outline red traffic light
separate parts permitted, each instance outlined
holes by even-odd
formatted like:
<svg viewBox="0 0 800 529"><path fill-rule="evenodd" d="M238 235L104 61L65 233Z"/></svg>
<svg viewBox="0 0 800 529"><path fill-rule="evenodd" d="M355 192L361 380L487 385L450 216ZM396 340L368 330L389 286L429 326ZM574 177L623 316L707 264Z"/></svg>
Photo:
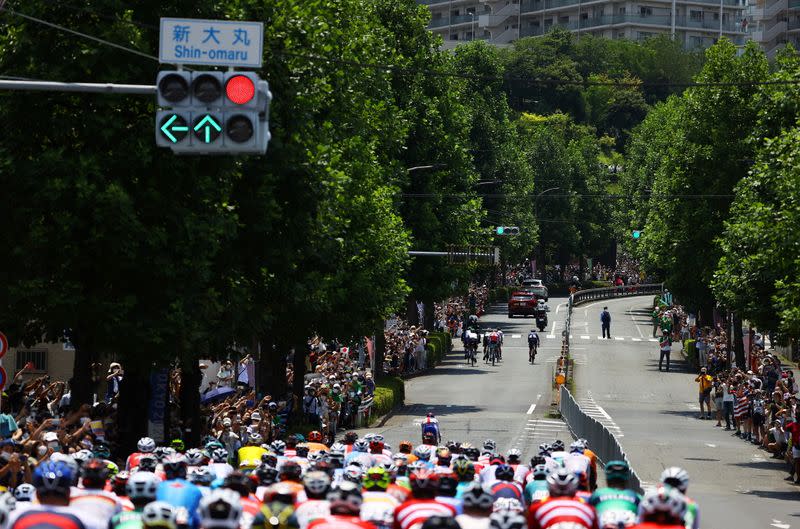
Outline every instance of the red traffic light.
<svg viewBox="0 0 800 529"><path fill-rule="evenodd" d="M242 75L237 75L232 77L227 81L225 89L227 98L232 102L239 105L243 105L251 101L255 95L255 86L253 81L249 77Z"/></svg>

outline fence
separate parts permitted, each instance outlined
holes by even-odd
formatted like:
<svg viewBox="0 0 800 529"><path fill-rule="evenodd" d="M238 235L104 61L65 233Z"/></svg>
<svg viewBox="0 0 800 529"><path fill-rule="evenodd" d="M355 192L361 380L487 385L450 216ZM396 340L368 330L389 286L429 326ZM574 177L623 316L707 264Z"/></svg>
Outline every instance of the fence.
<svg viewBox="0 0 800 529"><path fill-rule="evenodd" d="M566 386L560 386L559 410L575 437L587 439L589 447L603 463L613 460L624 460L630 464L618 441L609 430L599 422L585 413L576 402ZM642 488L638 475L631 468L630 488L642 494Z"/></svg>

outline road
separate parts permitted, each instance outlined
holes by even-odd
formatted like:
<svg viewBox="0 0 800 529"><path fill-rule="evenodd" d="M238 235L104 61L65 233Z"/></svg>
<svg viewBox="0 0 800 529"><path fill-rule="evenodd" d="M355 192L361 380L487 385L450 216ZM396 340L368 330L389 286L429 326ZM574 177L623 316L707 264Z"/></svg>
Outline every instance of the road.
<svg viewBox="0 0 800 529"><path fill-rule="evenodd" d="M650 315L653 297L637 297L597 302L577 307L573 314L572 344L576 363L576 397L587 412L606 425L615 433L640 478L646 482L655 483L664 467L676 465L685 468L690 474L689 496L698 501L701 509L701 527L705 529L770 528L786 529L800 527L800 511L795 503L800 496L800 488L785 483L782 463L769 458L769 454L715 426L716 421L698 420L697 385L678 349L671 356L675 361L669 373L658 371L658 344L653 342ZM599 313L606 304L612 315L612 340L600 339Z"/></svg>
<svg viewBox="0 0 800 529"><path fill-rule="evenodd" d="M569 433L561 421L546 417L549 410L553 363L560 353L561 339L558 325L562 330L566 298L550 298L549 328L541 334L542 344L534 366L528 363L527 333L534 327L532 317L508 318L505 306L497 305L480 319L480 328L495 327L504 332L503 361L494 367L484 364L480 358L475 368L466 365L458 339L454 343L455 351L439 366L426 375L407 380L405 406L397 412L382 426L364 430L380 432L393 447L400 441L407 438L416 444L420 441L420 421L429 412L433 412L440 422L443 439L464 440L480 446L488 437L498 442L498 449L504 452L514 447L520 448L526 460L535 453L539 443L550 442L556 438L569 441ZM552 332L556 320L556 331Z"/></svg>

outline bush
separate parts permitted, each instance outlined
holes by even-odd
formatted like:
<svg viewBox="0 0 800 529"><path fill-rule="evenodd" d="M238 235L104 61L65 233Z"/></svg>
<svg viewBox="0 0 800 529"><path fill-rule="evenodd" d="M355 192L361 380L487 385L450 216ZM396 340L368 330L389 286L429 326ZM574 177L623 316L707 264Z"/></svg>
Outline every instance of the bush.
<svg viewBox="0 0 800 529"><path fill-rule="evenodd" d="M388 413L397 406L402 405L404 398L404 381L398 377L390 377L386 376L378 379L376 386L370 418L374 420L379 417Z"/></svg>
<svg viewBox="0 0 800 529"><path fill-rule="evenodd" d="M452 338L448 332L433 332L428 334L428 367L432 367L441 362L452 349Z"/></svg>
<svg viewBox="0 0 800 529"><path fill-rule="evenodd" d="M697 348L696 350L695 340L691 339L684 341L683 350L687 360L691 367L696 370L699 364L698 361Z"/></svg>

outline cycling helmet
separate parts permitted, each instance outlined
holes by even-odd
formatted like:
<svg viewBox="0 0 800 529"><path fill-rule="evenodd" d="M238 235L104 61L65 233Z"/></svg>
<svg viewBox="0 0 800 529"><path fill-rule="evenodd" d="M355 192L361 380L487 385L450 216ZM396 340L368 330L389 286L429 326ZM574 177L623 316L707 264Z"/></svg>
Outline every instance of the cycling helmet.
<svg viewBox="0 0 800 529"><path fill-rule="evenodd" d="M514 475L514 470L510 465L502 464L497 466L495 470L495 478L501 481L513 481Z"/></svg>
<svg viewBox="0 0 800 529"><path fill-rule="evenodd" d="M684 469L677 467L669 467L663 471L660 477L660 482L667 485L677 488L681 493L685 494L689 483L689 475Z"/></svg>
<svg viewBox="0 0 800 529"><path fill-rule="evenodd" d="M308 441L313 442L321 443L323 440L323 436L321 432L314 430L316 431L311 431L308 435Z"/></svg>
<svg viewBox="0 0 800 529"><path fill-rule="evenodd" d="M25 502L32 502L36 491L35 487L31 484L27 483L22 483L14 488L13 494L16 501Z"/></svg>
<svg viewBox="0 0 800 529"><path fill-rule="evenodd" d="M489 524L490 529L526 529L527 525L525 517L518 512L497 512L490 515ZM510 500L519 503L517 500L512 499Z"/></svg>
<svg viewBox="0 0 800 529"><path fill-rule="evenodd" d="M331 514L335 515L358 516L363 502L360 486L356 484L348 482L342 482L339 487L330 491L327 496Z"/></svg>
<svg viewBox="0 0 800 529"><path fill-rule="evenodd" d="M330 449L330 453L334 453L335 452L344 454L346 450L346 446L344 444L339 442L336 442L331 445Z"/></svg>
<svg viewBox="0 0 800 529"><path fill-rule="evenodd" d="M309 452L309 447L305 444L298 444L296 448L296 456L300 458L305 458L308 456Z"/></svg>
<svg viewBox="0 0 800 529"><path fill-rule="evenodd" d="M205 529L212 529L216 528L227 529L238 529L242 512L240 496L232 490L222 488L214 490L200 501L198 511L201 521L200 525Z"/></svg>
<svg viewBox="0 0 800 529"><path fill-rule="evenodd" d="M299 482L302 473L302 469L298 463L294 461L285 461L280 470L280 477L281 481L294 481Z"/></svg>
<svg viewBox="0 0 800 529"><path fill-rule="evenodd" d="M10 512L14 511L16 508L17 500L11 492L3 492L0 496L0 506Z"/></svg>
<svg viewBox="0 0 800 529"><path fill-rule="evenodd" d="M241 472L235 471L226 476L223 481L222 487L237 492L242 497L247 497L252 492L251 488L252 482L248 476Z"/></svg>
<svg viewBox="0 0 800 529"><path fill-rule="evenodd" d="M605 466L606 480L609 481L620 481L627 482L630 478L630 468L627 462L622 460L613 460L608 462Z"/></svg>
<svg viewBox="0 0 800 529"><path fill-rule="evenodd" d="M538 465L546 465L546 461L545 457L540 455L536 455L531 458L530 463L530 467L532 468Z"/></svg>
<svg viewBox="0 0 800 529"><path fill-rule="evenodd" d="M279 455L283 455L285 451L286 447L286 443L281 440L274 440L270 445L271 451Z"/></svg>
<svg viewBox="0 0 800 529"><path fill-rule="evenodd" d="M292 488L288 484L278 483L268 489L264 494L264 503L279 503L291 506L295 503L295 494Z"/></svg>
<svg viewBox="0 0 800 529"><path fill-rule="evenodd" d="M420 445L414 449L413 454L420 460L425 461L429 461L431 454L431 450L429 446L425 445Z"/></svg>
<svg viewBox="0 0 800 529"><path fill-rule="evenodd" d="M369 449L371 453L376 454L380 454L384 450L385 444L383 440L372 439L369 443Z"/></svg>
<svg viewBox="0 0 800 529"><path fill-rule="evenodd" d="M478 448L474 447L468 447L464 449L463 448L463 453L467 456L469 460L474 462L478 460L480 456L480 452Z"/></svg>
<svg viewBox="0 0 800 529"><path fill-rule="evenodd" d="M152 453L159 461L163 461L163 459L167 456L168 452L168 451L167 447L159 446L157 446Z"/></svg>
<svg viewBox="0 0 800 529"><path fill-rule="evenodd" d="M179 439L173 439L170 444L170 447L177 452L184 452L185 450L185 444L183 440Z"/></svg>
<svg viewBox="0 0 800 529"><path fill-rule="evenodd" d="M60 461L55 462L49 461L45 461L35 469L33 477L33 484L39 497L50 494L65 496L69 495L73 477L70 469L64 462Z"/></svg>
<svg viewBox="0 0 800 529"><path fill-rule="evenodd" d="M306 473L303 479L303 483L307 496L311 499L323 499L330 489L331 483L331 479L326 473L319 471L311 471Z"/></svg>
<svg viewBox="0 0 800 529"><path fill-rule="evenodd" d="M569 448L569 452L572 453L578 453L583 454L583 453L585 449L585 445L581 442L578 440L571 443Z"/></svg>
<svg viewBox="0 0 800 529"><path fill-rule="evenodd" d="M413 449L413 445L409 440L404 440L400 442L398 446L398 450L400 453L411 454Z"/></svg>
<svg viewBox="0 0 800 529"><path fill-rule="evenodd" d="M439 496L450 497L455 497L459 481L455 474L452 472L438 472L439 480Z"/></svg>
<svg viewBox="0 0 800 529"><path fill-rule="evenodd" d="M119 496L126 496L126 485L130 477L129 472L123 470L119 472L111 478L112 491Z"/></svg>
<svg viewBox="0 0 800 529"><path fill-rule="evenodd" d="M201 450L194 448L187 450L184 456L189 466L199 466L203 464L205 460L205 457Z"/></svg>
<svg viewBox="0 0 800 529"><path fill-rule="evenodd" d="M539 450L539 455L545 456L549 456L552 451L553 451L553 447L550 444L546 443L541 443L538 448Z"/></svg>
<svg viewBox="0 0 800 529"><path fill-rule="evenodd" d="M14 504L11 508L6 504L4 502L0 502L0 528L6 529L9 521L11 511L13 511L16 507L16 502L12 495L11 499L14 500ZM6 494L11 495L8 493L4 493Z"/></svg>
<svg viewBox="0 0 800 529"><path fill-rule="evenodd" d="M105 443L100 442L93 444L92 451L93 457L103 459L107 459L111 457L110 449Z"/></svg>
<svg viewBox="0 0 800 529"><path fill-rule="evenodd" d="M457 459L453 464L453 470L457 477L459 481L464 482L468 482L474 480L475 470L474 466L469 460L461 459Z"/></svg>
<svg viewBox="0 0 800 529"><path fill-rule="evenodd" d="M82 449L71 456L77 462L78 466L81 466L88 461L94 457L92 451L87 449ZM51 456L51 458L57 455L57 453Z"/></svg>
<svg viewBox="0 0 800 529"><path fill-rule="evenodd" d="M366 453L368 451L369 447L369 442L364 439L357 439L353 444L353 451L356 452L362 452Z"/></svg>
<svg viewBox="0 0 800 529"><path fill-rule="evenodd" d="M655 489L648 491L644 496L641 502L640 507L644 520L653 515L661 514L665 515L673 521L678 523L682 521L686 512L687 504L685 496L676 488L662 485Z"/></svg>
<svg viewBox="0 0 800 529"><path fill-rule="evenodd" d="M344 437L344 443L347 444L352 444L358 439L358 435L356 432L352 431L347 431Z"/></svg>
<svg viewBox="0 0 800 529"><path fill-rule="evenodd" d="M420 527L420 529L460 529L461 527L457 521L452 517L435 515L427 518Z"/></svg>
<svg viewBox="0 0 800 529"><path fill-rule="evenodd" d="M146 505L142 512L141 519L144 526L149 528L154 527L158 527L168 529L176 529L177 525L177 511L171 504L161 501L154 501Z"/></svg>
<svg viewBox="0 0 800 529"><path fill-rule="evenodd" d="M501 497L495 500L492 506L492 513L524 513L524 508L522 504L518 499Z"/></svg>
<svg viewBox="0 0 800 529"><path fill-rule="evenodd" d="M155 442L152 438L148 437L142 437L137 444L138 451L142 453L151 453L155 450L156 446Z"/></svg>
<svg viewBox="0 0 800 529"><path fill-rule="evenodd" d="M253 445L255 446L260 445L264 442L263 438L260 433L256 432L252 432L248 437L248 443L249 445Z"/></svg>
<svg viewBox="0 0 800 529"><path fill-rule="evenodd" d="M212 451L211 456L212 460L216 463L226 463L228 460L228 455L229 457L228 451L224 448L217 448Z"/></svg>
<svg viewBox="0 0 800 529"><path fill-rule="evenodd" d="M343 452L333 451L326 455L326 460L333 468L338 469L343 468L344 464L345 457Z"/></svg>
<svg viewBox="0 0 800 529"><path fill-rule="evenodd" d="M424 469L419 469L412 473L410 477L410 484L414 498L419 499L432 498L438 493L439 485L439 476L431 470Z"/></svg>
<svg viewBox="0 0 800 529"><path fill-rule="evenodd" d="M105 487L109 472L106 462L99 459L91 459L83 465L81 475L83 486L87 489L101 489Z"/></svg>
<svg viewBox="0 0 800 529"><path fill-rule="evenodd" d="M276 468L265 463L255 469L255 474L259 481L262 486L268 486L273 484L277 481L278 477L278 472Z"/></svg>
<svg viewBox="0 0 800 529"><path fill-rule="evenodd" d="M136 471L139 472L149 472L153 473L157 470L158 460L152 455L146 455L141 457L140 457Z"/></svg>
<svg viewBox="0 0 800 529"><path fill-rule="evenodd" d="M363 489L370 491L386 491L391 481L391 475L387 470L380 466L373 466L364 473L363 480Z"/></svg>
<svg viewBox="0 0 800 529"><path fill-rule="evenodd" d="M465 509L473 509L487 512L491 510L494 502L494 498L492 494L478 483L475 482L467 486L462 493L461 498Z"/></svg>
<svg viewBox="0 0 800 529"><path fill-rule="evenodd" d="M558 439L552 443L551 447L553 452L560 451L564 451L565 449L565 445L563 441Z"/></svg>
<svg viewBox="0 0 800 529"><path fill-rule="evenodd" d="M542 464L538 464L533 468L532 472L533 480L539 481L546 480L549 473L546 465Z"/></svg>
<svg viewBox="0 0 800 529"><path fill-rule="evenodd" d="M495 441L491 439L487 439L484 443L483 445L483 449L487 451L494 452L496 451L496 446L497 446Z"/></svg>
<svg viewBox="0 0 800 529"><path fill-rule="evenodd" d="M511 448L513 449L509 450L507 458L509 463L517 464L521 461L522 451L516 448Z"/></svg>
<svg viewBox="0 0 800 529"><path fill-rule="evenodd" d="M363 471L360 466L351 464L347 466L344 470L342 477L343 480L358 484L362 482Z"/></svg>
<svg viewBox="0 0 800 529"><path fill-rule="evenodd" d="M133 474L129 479L126 485L126 493L130 500L134 502L138 500L143 500L147 503L154 501L156 497L156 492L159 480L154 473L140 471Z"/></svg>
<svg viewBox="0 0 800 529"><path fill-rule="evenodd" d="M434 413L430 412L427 413L427 418L435 418L435 417Z"/></svg>
<svg viewBox="0 0 800 529"><path fill-rule="evenodd" d="M177 479L186 477L187 469L186 458L180 454L168 456L163 463L163 470L167 480Z"/></svg>
<svg viewBox="0 0 800 529"><path fill-rule="evenodd" d="M577 490L579 485L579 481L575 474L565 469L561 468L551 474L546 478L549 492L551 497L564 496L573 496Z"/></svg>
<svg viewBox="0 0 800 529"><path fill-rule="evenodd" d="M214 473L206 466L200 466L191 469L188 474L188 480L192 483L199 486L210 486L213 481L214 481L215 477Z"/></svg>
<svg viewBox="0 0 800 529"><path fill-rule="evenodd" d="M118 465L111 461L105 461L106 466L109 480L113 480L120 472Z"/></svg>
<svg viewBox="0 0 800 529"><path fill-rule="evenodd" d="M224 445L219 441L215 439L211 438L205 443L204 448L207 453L210 454L214 449L219 448L224 448Z"/></svg>
<svg viewBox="0 0 800 529"><path fill-rule="evenodd" d="M318 452L309 453L308 458L309 463L313 464L317 462L321 461L326 457L327 453L326 451L316 451Z"/></svg>

